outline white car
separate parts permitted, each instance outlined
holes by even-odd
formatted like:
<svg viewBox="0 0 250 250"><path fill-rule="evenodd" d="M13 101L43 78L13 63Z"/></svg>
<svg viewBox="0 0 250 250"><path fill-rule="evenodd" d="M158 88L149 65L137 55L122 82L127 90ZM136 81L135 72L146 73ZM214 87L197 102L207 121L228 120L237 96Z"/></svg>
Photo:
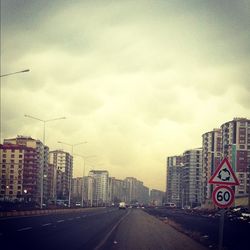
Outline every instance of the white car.
<svg viewBox="0 0 250 250"><path fill-rule="evenodd" d="M126 209L126 203L124 202L120 202L119 205L119 209Z"/></svg>

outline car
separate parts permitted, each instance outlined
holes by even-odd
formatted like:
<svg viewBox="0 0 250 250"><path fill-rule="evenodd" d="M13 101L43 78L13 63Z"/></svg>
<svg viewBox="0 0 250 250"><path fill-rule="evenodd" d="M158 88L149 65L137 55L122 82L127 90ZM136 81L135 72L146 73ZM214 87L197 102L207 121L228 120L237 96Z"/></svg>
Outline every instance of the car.
<svg viewBox="0 0 250 250"><path fill-rule="evenodd" d="M82 206L81 205L81 202L76 202L75 206L78 207Z"/></svg>
<svg viewBox="0 0 250 250"><path fill-rule="evenodd" d="M124 202L120 202L119 205L119 209L126 209L126 203Z"/></svg>

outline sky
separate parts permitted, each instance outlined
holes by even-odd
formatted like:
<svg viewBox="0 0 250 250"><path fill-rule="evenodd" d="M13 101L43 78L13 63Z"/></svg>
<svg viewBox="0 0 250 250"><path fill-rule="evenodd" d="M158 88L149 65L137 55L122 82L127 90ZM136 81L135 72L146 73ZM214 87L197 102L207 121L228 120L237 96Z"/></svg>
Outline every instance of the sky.
<svg viewBox="0 0 250 250"><path fill-rule="evenodd" d="M26 114L44 120L66 117L66 119L46 123L46 143L51 150L60 149L70 152L71 146L57 143L61 141L70 144L86 143L74 147L74 153L85 156L86 174L92 169L101 169L109 171L110 176L122 179L132 176L140 180L151 189L165 190L166 180L166 157L181 154L186 150L201 147L203 134L216 128L236 117L250 118L250 0L203 0L177 1L143 0L111 1L21 0L1 0L1 75L25 69L31 69L28 73L16 74L1 78L1 138L10 138L23 135L42 140L43 136L43 123L24 116ZM74 156L74 177L83 175L83 158Z"/></svg>

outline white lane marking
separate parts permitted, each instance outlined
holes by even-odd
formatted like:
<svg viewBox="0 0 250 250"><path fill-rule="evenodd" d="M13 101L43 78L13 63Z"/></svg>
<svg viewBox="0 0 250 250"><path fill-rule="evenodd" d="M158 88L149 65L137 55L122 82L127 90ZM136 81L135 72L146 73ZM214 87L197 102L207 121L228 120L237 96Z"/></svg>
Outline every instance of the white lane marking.
<svg viewBox="0 0 250 250"><path fill-rule="evenodd" d="M119 221L115 224L111 230L103 239L94 249L94 250L98 250L102 248L103 247L105 243L113 232L120 224L130 213L132 211L128 211L123 217L121 217Z"/></svg>
<svg viewBox="0 0 250 250"><path fill-rule="evenodd" d="M20 231L18 232L23 231L24 231L32 229L32 227L26 227L24 228L19 229L16 231Z"/></svg>
<svg viewBox="0 0 250 250"><path fill-rule="evenodd" d="M65 220L61 220L57 221L57 223L65 222L63 221Z"/></svg>
<svg viewBox="0 0 250 250"><path fill-rule="evenodd" d="M75 218L68 218L69 221L71 221Z"/></svg>
<svg viewBox="0 0 250 250"><path fill-rule="evenodd" d="M75 219L80 219L80 217L75 217Z"/></svg>
<svg viewBox="0 0 250 250"><path fill-rule="evenodd" d="M52 224L53 223L46 223L48 224L43 224L42 227L48 226Z"/></svg>

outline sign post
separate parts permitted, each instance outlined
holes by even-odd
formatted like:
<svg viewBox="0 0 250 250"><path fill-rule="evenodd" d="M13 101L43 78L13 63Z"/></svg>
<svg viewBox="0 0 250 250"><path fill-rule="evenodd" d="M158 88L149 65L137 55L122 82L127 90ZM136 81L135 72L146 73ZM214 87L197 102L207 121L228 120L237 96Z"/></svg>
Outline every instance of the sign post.
<svg viewBox="0 0 250 250"><path fill-rule="evenodd" d="M234 201L234 192L230 186L234 186L239 185L239 182L227 158L224 158L208 182L210 184L215 184L217 185L213 191L212 196L213 201L216 206L220 208L222 208L221 211L220 221L219 226L219 250L222 250L223 242L224 220L226 208L230 207Z"/></svg>

